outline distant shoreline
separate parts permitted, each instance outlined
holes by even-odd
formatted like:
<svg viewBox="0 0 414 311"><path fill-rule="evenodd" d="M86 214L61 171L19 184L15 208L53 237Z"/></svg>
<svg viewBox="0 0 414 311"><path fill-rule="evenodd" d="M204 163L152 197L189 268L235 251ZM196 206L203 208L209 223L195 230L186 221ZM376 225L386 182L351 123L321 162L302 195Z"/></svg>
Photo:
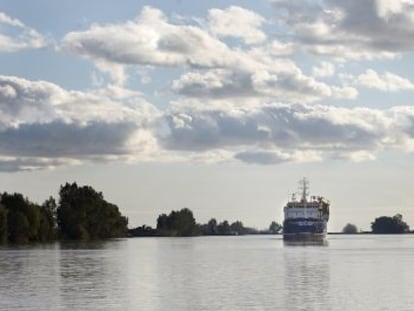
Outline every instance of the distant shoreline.
<svg viewBox="0 0 414 311"><path fill-rule="evenodd" d="M202 235L181 236L165 235L130 235L125 238L143 238L147 237L156 238L169 238L174 237L172 238L193 237L226 237L249 236L283 236L283 233L266 233L262 232L261 233L257 233L235 234L222 234L206 235L200 234ZM385 233L379 234L381 233L367 232L349 233L337 232L328 232L327 235L385 235L389 236L398 235L407 235L414 234L414 230L410 232L400 233Z"/></svg>

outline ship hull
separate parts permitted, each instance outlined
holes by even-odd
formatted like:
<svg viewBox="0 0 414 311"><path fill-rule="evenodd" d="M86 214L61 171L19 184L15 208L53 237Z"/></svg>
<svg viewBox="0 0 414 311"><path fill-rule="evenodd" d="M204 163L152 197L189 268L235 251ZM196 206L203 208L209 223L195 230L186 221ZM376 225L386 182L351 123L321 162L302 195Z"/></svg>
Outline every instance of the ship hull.
<svg viewBox="0 0 414 311"><path fill-rule="evenodd" d="M325 240L327 233L327 222L323 220L309 219L295 219L293 220L285 220L283 226L283 239L293 241L316 241Z"/></svg>

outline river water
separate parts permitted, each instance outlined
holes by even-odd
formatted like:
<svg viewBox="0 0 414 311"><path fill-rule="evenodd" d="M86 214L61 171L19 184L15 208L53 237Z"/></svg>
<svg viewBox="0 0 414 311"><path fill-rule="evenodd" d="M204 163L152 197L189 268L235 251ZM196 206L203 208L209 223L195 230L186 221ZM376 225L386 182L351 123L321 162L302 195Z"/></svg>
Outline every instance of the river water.
<svg viewBox="0 0 414 311"><path fill-rule="evenodd" d="M98 243L60 243L0 248L0 310L189 310L392 310L414 310L414 235L383 236L365 235L351 236L328 236L328 243L324 245L287 245L277 236L206 237L184 238L146 238L124 239Z"/></svg>

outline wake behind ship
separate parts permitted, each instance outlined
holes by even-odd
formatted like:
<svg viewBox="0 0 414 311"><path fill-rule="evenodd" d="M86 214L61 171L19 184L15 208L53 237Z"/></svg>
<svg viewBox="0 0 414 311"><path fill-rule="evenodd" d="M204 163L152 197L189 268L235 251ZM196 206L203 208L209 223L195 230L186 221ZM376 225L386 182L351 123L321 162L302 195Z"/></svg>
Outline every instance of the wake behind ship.
<svg viewBox="0 0 414 311"><path fill-rule="evenodd" d="M305 177L300 182L300 186L301 196L300 200L296 200L296 194L293 194L291 199L284 208L283 236L284 240L322 240L326 238L327 230L327 223L329 219L329 212L330 202L326 199L320 196L311 196L308 201L308 189L309 183Z"/></svg>

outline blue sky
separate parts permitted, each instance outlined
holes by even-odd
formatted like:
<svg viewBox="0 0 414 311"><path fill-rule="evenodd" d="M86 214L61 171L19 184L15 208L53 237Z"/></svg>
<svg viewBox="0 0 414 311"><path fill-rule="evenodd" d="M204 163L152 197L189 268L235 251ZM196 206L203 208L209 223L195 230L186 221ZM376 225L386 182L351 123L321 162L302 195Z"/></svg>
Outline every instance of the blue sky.
<svg viewBox="0 0 414 311"><path fill-rule="evenodd" d="M414 4L410 0L326 1L265 0L261 1L131 1L45 1L6 1L0 3L0 184L2 190L23 192L38 202L56 194L58 186L68 180L91 184L119 206L130 219L130 225L153 224L158 214L186 206L194 211L199 221L206 221L211 217L232 220L240 219L247 225L265 227L273 220L282 221L282 207L302 176L310 177L312 193L326 195L332 202L331 230L340 230L349 221L366 230L376 216L402 213L410 224L414 222L409 185L413 183L414 117L413 96Z"/></svg>

